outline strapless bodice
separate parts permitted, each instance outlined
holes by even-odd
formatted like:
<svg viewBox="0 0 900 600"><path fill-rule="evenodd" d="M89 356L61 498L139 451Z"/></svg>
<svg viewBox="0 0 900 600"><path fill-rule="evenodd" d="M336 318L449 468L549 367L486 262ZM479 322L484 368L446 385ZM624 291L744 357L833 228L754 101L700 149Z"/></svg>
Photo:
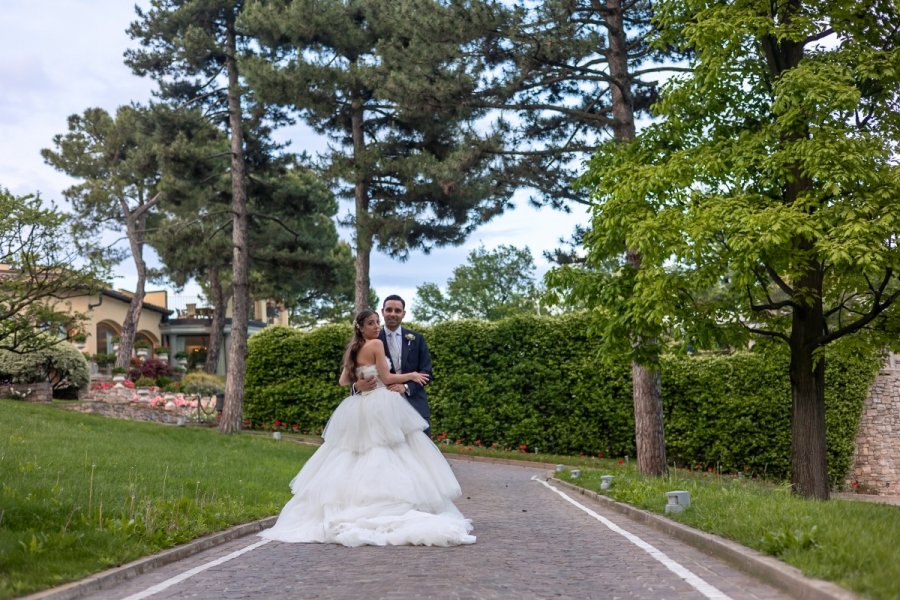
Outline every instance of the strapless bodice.
<svg viewBox="0 0 900 600"><path fill-rule="evenodd" d="M376 381L376 389L379 387L385 387L385 385L378 376L377 369L376 365L366 365L356 368L357 379L366 379L370 377L375 377Z"/></svg>

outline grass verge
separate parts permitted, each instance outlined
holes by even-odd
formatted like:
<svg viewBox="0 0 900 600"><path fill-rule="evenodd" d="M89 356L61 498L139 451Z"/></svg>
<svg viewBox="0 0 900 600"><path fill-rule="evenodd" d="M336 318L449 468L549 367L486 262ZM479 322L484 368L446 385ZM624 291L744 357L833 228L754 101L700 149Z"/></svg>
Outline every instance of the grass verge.
<svg viewBox="0 0 900 600"><path fill-rule="evenodd" d="M568 469L556 475L561 479L649 512L665 514L666 492L680 490L690 491L691 505L683 513L669 513L667 517L690 527L726 538L795 566L807 576L830 581L872 600L895 600L900 597L900 506L839 499L825 502L801 499L791 494L788 486L777 486L757 480L672 469L666 478L649 478L638 475L633 465L621 465L612 460L581 467L581 475L575 480ZM600 490L600 475L614 475L612 485L607 490Z"/></svg>
<svg viewBox="0 0 900 600"><path fill-rule="evenodd" d="M210 533L277 513L290 496L287 484L316 448L258 436L225 436L206 428L178 427L118 420L15 401L0 401L0 598L12 598L77 579Z"/></svg>

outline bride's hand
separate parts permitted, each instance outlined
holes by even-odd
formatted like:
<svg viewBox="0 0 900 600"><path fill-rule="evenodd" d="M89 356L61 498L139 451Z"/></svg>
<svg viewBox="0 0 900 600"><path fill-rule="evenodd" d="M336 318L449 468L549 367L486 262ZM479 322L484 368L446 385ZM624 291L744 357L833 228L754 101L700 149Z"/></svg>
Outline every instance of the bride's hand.
<svg viewBox="0 0 900 600"><path fill-rule="evenodd" d="M410 374L411 376L409 380L417 383L421 385L425 385L429 380L429 375L426 373L415 372Z"/></svg>

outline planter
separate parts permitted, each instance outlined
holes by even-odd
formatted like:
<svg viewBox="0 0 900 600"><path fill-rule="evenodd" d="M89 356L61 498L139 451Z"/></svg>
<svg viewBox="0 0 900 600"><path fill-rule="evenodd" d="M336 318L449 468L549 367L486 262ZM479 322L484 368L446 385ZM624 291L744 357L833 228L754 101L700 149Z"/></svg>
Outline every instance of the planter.
<svg viewBox="0 0 900 600"><path fill-rule="evenodd" d="M150 353L149 349L145 348L139 348L135 351L137 356L142 358L146 358L148 357Z"/></svg>

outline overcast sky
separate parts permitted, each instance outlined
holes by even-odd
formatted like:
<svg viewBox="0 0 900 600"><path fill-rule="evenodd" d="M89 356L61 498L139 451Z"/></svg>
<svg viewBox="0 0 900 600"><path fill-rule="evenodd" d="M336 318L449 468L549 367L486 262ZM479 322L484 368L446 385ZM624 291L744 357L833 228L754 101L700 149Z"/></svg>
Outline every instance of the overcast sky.
<svg viewBox="0 0 900 600"><path fill-rule="evenodd" d="M51 147L53 135L67 132L66 117L96 106L113 113L119 106L133 102L147 103L154 87L152 81L135 77L122 62L123 52L134 45L124 31L135 17L134 2L127 0L2 0L4 32L0 39L0 185L17 195L39 193L45 201L63 202L62 191L74 182L44 163L39 150ZM469 251L483 244L488 250L504 244L530 248L541 277L548 267L541 252L557 247L559 238L568 238L576 224L587 221L585 210L577 208L571 216L550 209L534 210L522 199L516 209L479 228L462 247L436 249L428 256L418 252L403 264L381 255L372 254L371 284L381 298L393 292L403 295L414 312L415 287L429 281L443 287L455 268L465 262ZM283 133L292 139L292 151L314 151L322 143L298 131ZM120 264L114 287L133 290L135 277L131 261ZM189 296L199 293L195 285L182 292ZM343 230L340 235L348 239L349 231Z"/></svg>

